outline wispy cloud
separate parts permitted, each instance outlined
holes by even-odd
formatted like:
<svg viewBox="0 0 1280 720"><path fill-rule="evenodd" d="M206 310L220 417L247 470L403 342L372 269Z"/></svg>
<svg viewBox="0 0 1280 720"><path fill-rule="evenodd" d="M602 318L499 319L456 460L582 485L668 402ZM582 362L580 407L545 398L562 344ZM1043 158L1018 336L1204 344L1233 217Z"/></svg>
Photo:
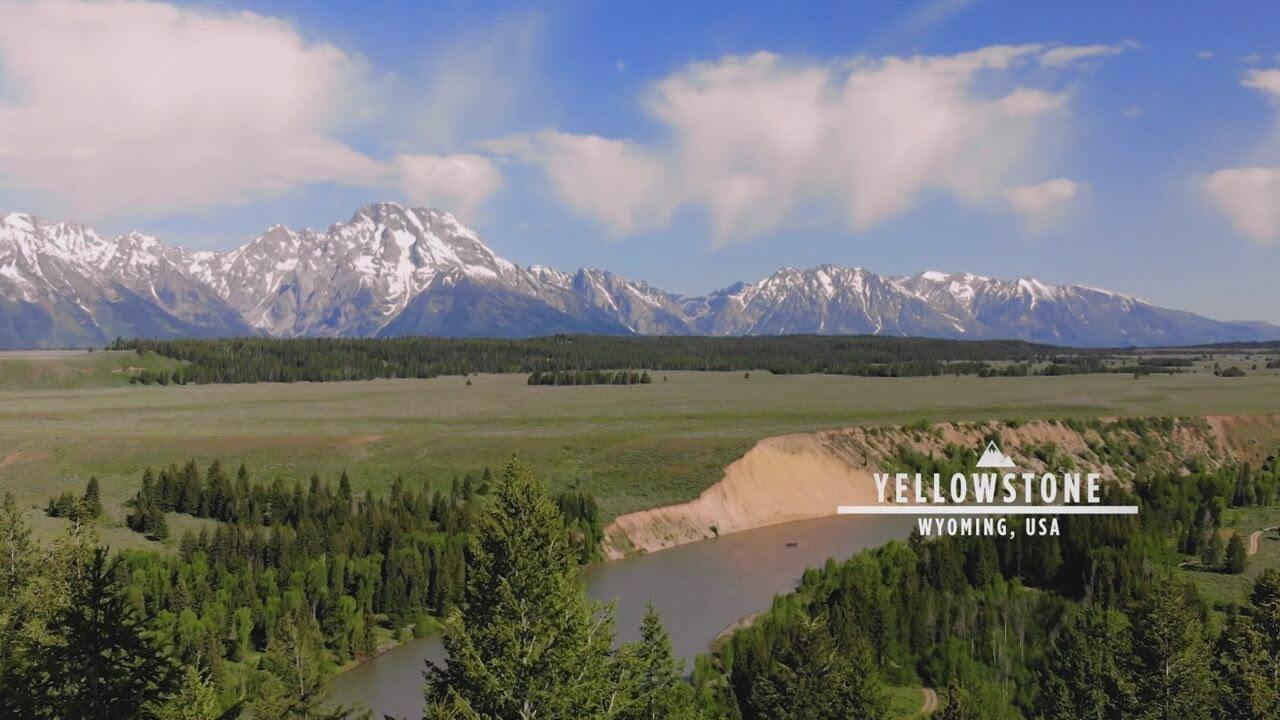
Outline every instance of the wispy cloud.
<svg viewBox="0 0 1280 720"><path fill-rule="evenodd" d="M943 24L952 17L961 13L975 4L975 0L927 0L907 15L902 24L902 29L907 32L917 32Z"/></svg>
<svg viewBox="0 0 1280 720"><path fill-rule="evenodd" d="M406 91L420 98L412 113L419 138L426 146L436 150L457 147L469 141L492 135L525 103L536 98L540 85L535 69L538 64L535 60L542 47L545 22L539 13L526 12L505 16L473 32L466 32L429 52L425 64L427 79L421 86L413 78L406 81Z"/></svg>
<svg viewBox="0 0 1280 720"><path fill-rule="evenodd" d="M1101 44L1083 45L1061 45L1049 48L1039 55L1039 63L1046 67L1064 67L1071 64L1083 61L1116 55L1140 46L1135 41L1128 40L1114 45Z"/></svg>

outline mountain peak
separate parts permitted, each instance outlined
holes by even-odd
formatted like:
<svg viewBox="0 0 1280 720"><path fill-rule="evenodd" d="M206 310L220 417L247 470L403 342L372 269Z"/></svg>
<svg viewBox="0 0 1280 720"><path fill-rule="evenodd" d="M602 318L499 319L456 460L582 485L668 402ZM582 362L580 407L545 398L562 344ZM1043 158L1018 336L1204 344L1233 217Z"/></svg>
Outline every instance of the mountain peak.
<svg viewBox="0 0 1280 720"><path fill-rule="evenodd" d="M928 270L911 276L882 276L864 268L822 264L803 269L785 266L754 282L740 282L704 296L684 297L593 267L566 272L543 266L519 267L486 247L476 232L445 211L380 201L359 208L348 223L336 223L321 231L274 225L248 243L228 252L185 252L136 231L108 241L83 225L47 222L20 212L0 216L0 312L21 314L17 323L0 324L0 346L69 344L60 328L77 328L90 343L119 334L163 337L261 333L277 336L367 336L405 332L507 336L545 332L594 332L674 335L871 334L980 339L1011 338L1065 345L1166 345L1280 338L1280 328L1262 323L1226 323L1152 306L1125 295L1078 285L1054 285L1029 276L1005 281L968 273Z"/></svg>
<svg viewBox="0 0 1280 720"><path fill-rule="evenodd" d="M39 224L39 220L28 214L15 212L4 215L0 220L0 225L2 225L29 232L34 231L36 225Z"/></svg>
<svg viewBox="0 0 1280 720"><path fill-rule="evenodd" d="M409 209L402 204L392 201L379 201L365 204L357 209L352 216L350 222L355 223L368 219L376 221L389 216L403 216Z"/></svg>
<svg viewBox="0 0 1280 720"><path fill-rule="evenodd" d="M393 201L380 201L363 205L354 212L349 222L353 224L368 220L377 223L385 223L392 220L399 221L407 220L411 223L425 223L429 221L437 221L449 225L454 225L461 228L465 227L455 215L445 210L421 206L417 207L409 206Z"/></svg>

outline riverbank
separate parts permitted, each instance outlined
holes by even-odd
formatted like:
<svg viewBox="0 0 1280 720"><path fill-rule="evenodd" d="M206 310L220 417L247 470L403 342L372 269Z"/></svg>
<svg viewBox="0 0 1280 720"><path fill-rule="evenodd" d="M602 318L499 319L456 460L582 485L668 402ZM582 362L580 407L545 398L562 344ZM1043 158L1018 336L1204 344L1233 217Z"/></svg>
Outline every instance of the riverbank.
<svg viewBox="0 0 1280 720"><path fill-rule="evenodd" d="M659 552L592 564L583 570L583 580L590 596L600 602L613 604L618 642L634 642L640 638L640 623L650 603L657 608L671 637L674 654L691 670L695 658L706 651L716 635L739 619L770 607L774 596L794 591L807 568L821 567L829 558L847 559L859 551L906 538L912 525L901 518L865 518L829 517L740 532ZM445 653L439 636L408 641L331 679L332 701L347 705L361 703L377 716L422 717L423 670L427 661L443 662Z"/></svg>
<svg viewBox="0 0 1280 720"><path fill-rule="evenodd" d="M605 528L604 551L609 559L654 552L723 535L784 523L835 515L838 505L873 504L878 500L873 475L896 467L896 455L904 449L928 455L940 455L949 444L979 449L990 439L997 439L1003 451L1025 471L1044 471L1065 466L1088 468L1110 481L1129 476L1135 462L1148 467L1184 467L1191 460L1212 468L1235 459L1257 461L1280 442L1280 415L1216 415L1193 418L1164 419L1165 429L1144 441L1140 457L1112 450L1138 441L1135 429L1150 420L1114 419L1083 421L1051 420L926 424L876 428L860 427L766 438L726 468L723 478L691 501L622 515Z"/></svg>
<svg viewBox="0 0 1280 720"><path fill-rule="evenodd" d="M1148 468L1183 468L1192 460L1211 466L1272 453L1280 440L1280 416L1232 416L1194 418L914 424L905 426L849 429L766 438L724 469L722 479L695 500L623 516L607 528L608 561L587 567L583 574L589 593L599 601L614 603L620 642L636 641L641 617L650 601L661 612L677 656L689 663L719 637L753 621L777 594L793 591L806 569L822 566L828 558L845 559L862 550L908 536L912 524L905 518L833 516L836 505L875 499L873 471L882 470L904 446L921 453L942 453L950 443L980 450L987 436L998 436L1002 449L1028 471L1068 462L1096 470L1109 480L1127 476L1138 463ZM425 661L443 661L441 641L437 636L405 642L333 679L334 701L363 704L378 714L413 717L422 712L422 672Z"/></svg>
<svg viewBox="0 0 1280 720"><path fill-rule="evenodd" d="M726 468L723 478L692 501L623 515L606 527L604 553L613 560L636 552L650 552L750 529L831 515L839 503L874 502L875 492L872 474L859 461L832 444L830 432L766 438Z"/></svg>

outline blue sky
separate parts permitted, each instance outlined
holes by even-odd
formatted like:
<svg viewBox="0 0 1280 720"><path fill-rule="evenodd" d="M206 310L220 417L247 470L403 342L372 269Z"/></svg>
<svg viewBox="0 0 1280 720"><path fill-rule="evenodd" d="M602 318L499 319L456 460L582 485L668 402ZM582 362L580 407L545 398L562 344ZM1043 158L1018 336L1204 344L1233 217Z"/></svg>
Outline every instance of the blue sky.
<svg viewBox="0 0 1280 720"><path fill-rule="evenodd" d="M0 1L0 207L89 222L109 233L137 229L192 248L228 248L275 224L320 227L345 219L361 203L384 199L440 206L461 213L499 253L521 263L604 267L676 292L700 293L788 265L854 264L892 275L935 269L1092 284L1223 319L1280 319L1280 5L1265 3L964 2L866 3L314 3L81 4Z"/></svg>

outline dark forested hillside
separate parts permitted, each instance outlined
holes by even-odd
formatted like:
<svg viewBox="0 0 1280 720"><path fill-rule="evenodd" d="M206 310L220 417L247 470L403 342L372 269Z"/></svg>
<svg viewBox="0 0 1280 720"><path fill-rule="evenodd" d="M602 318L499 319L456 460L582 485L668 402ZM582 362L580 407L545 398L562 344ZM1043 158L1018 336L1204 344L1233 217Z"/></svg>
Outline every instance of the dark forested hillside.
<svg viewBox="0 0 1280 720"><path fill-rule="evenodd" d="M827 373L873 376L909 376L951 374L996 374L1006 371L990 364L998 362L1047 362L1062 352L1053 347L1016 341L961 341L871 336L842 337L804 336L720 338L700 337L620 337L577 335L560 335L522 340L411 338L377 340L343 339L118 340L110 347L156 353L189 363L174 380L203 383L325 381L382 378L415 378L483 373L629 369L726 371L762 369L777 373Z"/></svg>

